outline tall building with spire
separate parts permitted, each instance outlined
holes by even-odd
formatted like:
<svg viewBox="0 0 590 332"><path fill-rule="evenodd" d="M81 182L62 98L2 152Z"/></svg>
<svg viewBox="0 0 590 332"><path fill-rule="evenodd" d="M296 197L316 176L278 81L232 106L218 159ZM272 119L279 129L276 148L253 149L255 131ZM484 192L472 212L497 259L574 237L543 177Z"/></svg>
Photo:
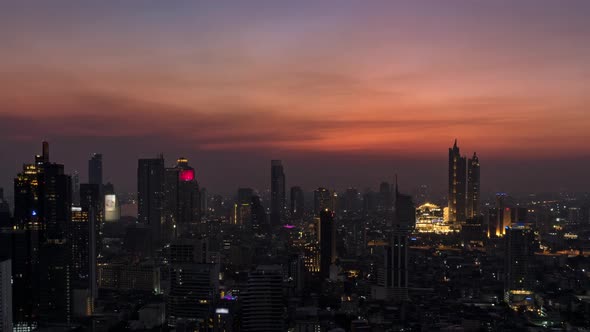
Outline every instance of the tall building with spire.
<svg viewBox="0 0 590 332"><path fill-rule="evenodd" d="M466 221L466 189L467 167L466 158L460 154L460 150L457 144L457 140L455 140L453 147L449 149L448 182L448 205L449 221L457 223Z"/></svg>
<svg viewBox="0 0 590 332"><path fill-rule="evenodd" d="M285 216L286 204L286 198L285 175L283 167L281 160L271 160L271 202L270 217L272 226L280 225Z"/></svg>
<svg viewBox="0 0 590 332"><path fill-rule="evenodd" d="M480 170L480 166L479 159L476 153L474 153L472 158L468 159L467 186L466 218L471 219L477 217L480 213Z"/></svg>

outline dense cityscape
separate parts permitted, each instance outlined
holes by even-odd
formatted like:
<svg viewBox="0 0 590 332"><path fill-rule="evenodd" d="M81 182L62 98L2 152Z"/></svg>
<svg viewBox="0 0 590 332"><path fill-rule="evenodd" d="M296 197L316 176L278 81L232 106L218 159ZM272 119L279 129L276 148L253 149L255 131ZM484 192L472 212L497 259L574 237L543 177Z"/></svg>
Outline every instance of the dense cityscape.
<svg viewBox="0 0 590 332"><path fill-rule="evenodd" d="M590 331L590 0L427 0L217 1L195 0L160 1L0 0L0 332L366 332L503 332Z"/></svg>
<svg viewBox="0 0 590 332"><path fill-rule="evenodd" d="M288 167L280 160L269 161L270 189L237 188L234 196L213 195L199 185L199 174L186 158L169 161L162 156L137 160L137 193L119 193L113 183L103 183L102 153L93 153L88 161L88 179L81 179L78 173L65 174L64 166L50 157L50 144L43 141L41 154L35 155L14 178L14 206L0 195L0 261L2 331L170 331L541 331L549 329L587 331L590 327L590 199L587 194L554 193L513 197L507 192L483 198L480 187L480 162L477 153L465 158L455 140L448 157L448 196L434 198L425 184L409 196L401 174L379 184L377 190L360 191L352 187L340 192L322 187L302 188L288 181Z"/></svg>

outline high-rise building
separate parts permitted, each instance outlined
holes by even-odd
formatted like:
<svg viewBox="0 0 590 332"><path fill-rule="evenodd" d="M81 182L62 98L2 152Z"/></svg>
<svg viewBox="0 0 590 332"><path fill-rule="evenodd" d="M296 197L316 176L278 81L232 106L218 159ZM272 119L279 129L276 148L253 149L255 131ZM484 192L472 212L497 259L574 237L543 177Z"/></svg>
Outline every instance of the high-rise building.
<svg viewBox="0 0 590 332"><path fill-rule="evenodd" d="M475 152L472 157L468 161L467 186L466 216L469 220L480 215L480 165L478 157Z"/></svg>
<svg viewBox="0 0 590 332"><path fill-rule="evenodd" d="M238 190L236 202L234 204L234 212L233 219L235 224L242 225L247 223L251 223L252 213L252 199L254 195L253 189L249 188L239 188Z"/></svg>
<svg viewBox="0 0 590 332"><path fill-rule="evenodd" d="M161 238L161 228L163 216L165 171L163 155L158 158L150 159L139 159L138 164L137 182L138 184L138 221L149 226L152 239L152 249L158 248Z"/></svg>
<svg viewBox="0 0 590 332"><path fill-rule="evenodd" d="M10 213L10 209L9 205L7 201L4 197L4 192L3 188L0 188L0 228L12 228L13 225L11 219Z"/></svg>
<svg viewBox="0 0 590 332"><path fill-rule="evenodd" d="M457 145L457 140L455 140L454 146L449 149L449 161L448 170L449 174L448 183L448 199L449 221L456 223L464 222L466 219L466 189L467 165L465 157L461 156L459 147Z"/></svg>
<svg viewBox="0 0 590 332"><path fill-rule="evenodd" d="M13 309L12 276L12 263L10 259L0 261L0 331L13 331Z"/></svg>
<svg viewBox="0 0 590 332"><path fill-rule="evenodd" d="M74 171L72 175L72 204L76 206L79 206L80 202L80 180L78 171Z"/></svg>
<svg viewBox="0 0 590 332"><path fill-rule="evenodd" d="M320 263L320 275L324 278L330 278L330 266L335 263L337 258L336 249L336 227L334 223L334 212L325 209L320 212L319 224L320 223L318 228L319 232L318 236L320 252L319 251Z"/></svg>
<svg viewBox="0 0 590 332"><path fill-rule="evenodd" d="M169 276L170 280L170 289L167 299L168 324L172 327L188 322L196 322L196 327L203 327L207 325L219 297L219 265L207 263L208 258L207 241L195 239L173 240L170 246L170 254L169 258L170 264Z"/></svg>
<svg viewBox="0 0 590 332"><path fill-rule="evenodd" d="M259 266L248 275L247 286L246 291L242 298L242 331L248 332L252 331L262 331L275 332L284 331L283 317L284 309L284 304L282 287L283 281L283 271L281 266L275 265L269 266Z"/></svg>
<svg viewBox="0 0 590 332"><path fill-rule="evenodd" d="M39 299L38 295L39 285L38 256L38 236L39 232L36 230L2 230L0 233L0 259L5 260L11 260L12 264L12 283L13 301L12 308L14 325L28 331L37 326L37 322Z"/></svg>
<svg viewBox="0 0 590 332"><path fill-rule="evenodd" d="M395 208L394 218L391 231L389 235L389 244L385 249L385 284L389 298L395 301L403 301L407 299L408 295L408 237L416 222L416 211L411 196L399 193L396 183L395 198Z"/></svg>
<svg viewBox="0 0 590 332"><path fill-rule="evenodd" d="M298 219L302 219L304 212L304 194L302 189L298 186L293 186L295 187L291 187L290 194L290 212L292 218Z"/></svg>
<svg viewBox="0 0 590 332"><path fill-rule="evenodd" d="M49 163L49 147L45 141L43 147L44 155L36 157L37 177L37 194L38 200L37 209L29 212L33 218L28 220L29 227L35 227L36 222L40 226L39 245L39 287L38 291L39 297L39 319L41 323L69 323L71 316L71 247L69 241L71 217L71 176L64 174L64 165ZM27 205L20 201L17 205ZM20 182L18 176L16 182Z"/></svg>
<svg viewBox="0 0 590 332"><path fill-rule="evenodd" d="M98 285L97 278L97 257L98 253L97 246L97 215L94 209L87 206L83 207L72 206L71 242L72 266L72 284L75 289L88 291L78 292L86 295L87 297L84 302L86 305L84 312L92 313L94 309L94 302L97 296L97 289ZM98 185L90 185L96 188Z"/></svg>
<svg viewBox="0 0 590 332"><path fill-rule="evenodd" d="M100 190L104 182L103 181L103 173L102 158L102 154L94 153L91 157L88 162L88 183L98 185Z"/></svg>
<svg viewBox="0 0 590 332"><path fill-rule="evenodd" d="M349 213L354 212L359 212L361 209L361 203L360 194L357 189L353 188L348 188L345 193L344 198L344 204L343 209L347 212Z"/></svg>
<svg viewBox="0 0 590 332"><path fill-rule="evenodd" d="M314 190L314 215L319 217L321 212L327 209L329 210L333 210L332 196L329 190L320 186L318 189Z"/></svg>
<svg viewBox="0 0 590 332"><path fill-rule="evenodd" d="M522 225L514 225L511 227L506 227L505 242L506 255L505 260L505 300L508 302L522 302L522 295L530 296L534 285L534 276L532 272L532 268L535 249L535 244L533 231L529 227Z"/></svg>
<svg viewBox="0 0 590 332"><path fill-rule="evenodd" d="M391 211L393 207L394 202L393 201L393 194L391 186L391 184L387 182L383 182L380 184L379 193L379 203L378 210L383 211Z"/></svg>
<svg viewBox="0 0 590 332"><path fill-rule="evenodd" d="M271 204L270 213L271 225L274 226L280 225L284 221L286 206L286 198L285 175L283 167L281 160L271 160Z"/></svg>
<svg viewBox="0 0 590 332"><path fill-rule="evenodd" d="M170 237L170 235L177 236L185 231L192 225L200 221L201 206L200 191L196 177L194 168L190 167L187 159L182 157L177 159L177 164L173 167L165 169L166 178L164 188L165 195L164 206L164 217L166 228L166 237Z"/></svg>
<svg viewBox="0 0 590 332"><path fill-rule="evenodd" d="M254 232L260 234L268 224L266 211L259 196L255 195L252 196L251 211L251 218L252 228Z"/></svg>
<svg viewBox="0 0 590 332"><path fill-rule="evenodd" d="M104 218L104 209L101 196L100 186L97 184L80 184L80 208L89 214L92 213L95 219L94 221L95 235L93 236L95 239L95 246L98 254L102 249L102 226Z"/></svg>

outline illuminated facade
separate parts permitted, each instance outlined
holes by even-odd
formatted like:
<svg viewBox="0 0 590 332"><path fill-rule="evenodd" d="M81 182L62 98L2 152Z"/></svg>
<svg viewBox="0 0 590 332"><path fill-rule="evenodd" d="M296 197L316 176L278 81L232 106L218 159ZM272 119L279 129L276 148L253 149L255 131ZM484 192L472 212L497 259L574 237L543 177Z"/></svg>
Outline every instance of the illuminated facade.
<svg viewBox="0 0 590 332"><path fill-rule="evenodd" d="M444 209L437 205L430 203L425 203L417 208L416 213L416 225L415 230L420 233L428 233L445 234L453 232L459 230L454 225L444 221Z"/></svg>
<svg viewBox="0 0 590 332"><path fill-rule="evenodd" d="M166 168L164 189L165 193L164 216L165 224L164 222L165 239L169 240L183 232L190 227L190 225L200 222L201 207L200 190L195 174L195 169L189 166L188 159L182 157L177 159L177 164L171 168Z"/></svg>

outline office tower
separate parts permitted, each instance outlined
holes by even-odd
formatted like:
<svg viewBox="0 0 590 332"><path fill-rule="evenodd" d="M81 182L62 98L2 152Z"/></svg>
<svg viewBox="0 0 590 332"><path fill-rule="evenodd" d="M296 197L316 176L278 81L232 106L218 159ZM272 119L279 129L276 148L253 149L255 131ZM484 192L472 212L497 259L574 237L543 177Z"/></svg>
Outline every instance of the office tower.
<svg viewBox="0 0 590 332"><path fill-rule="evenodd" d="M238 190L236 202L234 204L234 212L233 219L235 224L242 225L251 223L252 211L252 198L254 195L253 189L249 188L239 188Z"/></svg>
<svg viewBox="0 0 590 332"><path fill-rule="evenodd" d="M304 210L304 194L302 189L298 186L293 186L295 187L291 187L290 194L290 213L292 218L299 219L303 218Z"/></svg>
<svg viewBox="0 0 590 332"><path fill-rule="evenodd" d="M332 197L330 192L327 188L320 187L314 191L314 213L315 217L320 216L321 211L327 210L333 210L332 201Z"/></svg>
<svg viewBox="0 0 590 332"><path fill-rule="evenodd" d="M479 216L480 194L480 165L478 157L475 152L472 158L468 160L467 188L466 214L466 218L471 219Z"/></svg>
<svg viewBox="0 0 590 332"><path fill-rule="evenodd" d="M74 171L72 175L72 204L75 206L79 206L80 202L80 182L79 175L78 171Z"/></svg>
<svg viewBox="0 0 590 332"><path fill-rule="evenodd" d="M392 225L392 229L389 235L389 244L385 249L385 272L386 286L389 298L395 301L405 301L408 296L408 253L407 255L408 238L410 231L414 228L416 219L416 211L411 196L402 194L397 190L397 185L396 183L395 198L395 208L394 219Z"/></svg>
<svg viewBox="0 0 590 332"><path fill-rule="evenodd" d="M267 225L266 211L259 196L254 195L256 196L252 196L251 211L251 216L252 228L255 233L261 234L264 229Z"/></svg>
<svg viewBox="0 0 590 332"><path fill-rule="evenodd" d="M505 241L505 290L506 292L505 301L512 301L512 298L519 295L530 295L533 289L534 283L534 276L532 273L532 268L535 249L535 244L533 231L529 227L521 225L517 225L506 228Z"/></svg>
<svg viewBox="0 0 590 332"><path fill-rule="evenodd" d="M39 207L35 214L41 227L40 235L39 262L39 318L41 323L69 323L71 316L71 247L69 241L71 217L71 176L64 174L64 165L49 163L48 152L48 145L44 143L44 157L37 158L37 164L40 169L38 187Z"/></svg>
<svg viewBox="0 0 590 332"><path fill-rule="evenodd" d="M138 159L138 166L137 180L138 186L138 221L150 227L152 250L154 250L159 246L163 214L165 170L163 155L158 158L150 159Z"/></svg>
<svg viewBox="0 0 590 332"><path fill-rule="evenodd" d="M170 290L166 301L169 326L174 327L186 322L198 322L198 327L206 327L219 297L219 265L206 263L208 254L206 240L189 239L173 240L170 246L170 254L169 258L170 264L169 276L170 280Z"/></svg>
<svg viewBox="0 0 590 332"><path fill-rule="evenodd" d="M457 140L455 140L453 148L449 148L449 163L448 167L449 177L448 198L449 220L451 222L458 223L466 221L466 175L467 169L466 158L461 156L459 147L457 145Z"/></svg>
<svg viewBox="0 0 590 332"><path fill-rule="evenodd" d="M209 207L208 204L208 198L209 200L208 192L206 188L201 188L200 195L200 209L201 215L209 213L208 212Z"/></svg>
<svg viewBox="0 0 590 332"><path fill-rule="evenodd" d="M177 159L177 164L173 167L165 169L165 181L164 190L165 194L164 207L164 218L166 225L166 237L169 238L171 232L176 233L171 235L177 236L189 229L191 225L197 224L200 220L200 205L201 203L199 186L195 174L195 170L189 164L187 159L182 157Z"/></svg>
<svg viewBox="0 0 590 332"><path fill-rule="evenodd" d="M103 180L102 154L94 153L88 162L88 183L98 185L100 190L102 190Z"/></svg>
<svg viewBox="0 0 590 332"><path fill-rule="evenodd" d="M357 189L353 188L348 188L345 193L344 198L344 204L343 208L346 212L350 213L351 212L359 212L361 208L361 204L360 195Z"/></svg>
<svg viewBox="0 0 590 332"><path fill-rule="evenodd" d="M88 290L83 292L88 298L83 302L87 304L86 312L93 313L94 302L97 296L97 262L98 250L97 246L98 242L97 221L97 214L93 208L88 208L87 202L85 207L72 206L72 210L71 236L72 272L72 284L75 289L82 290ZM89 185L96 189L98 185Z"/></svg>
<svg viewBox="0 0 590 332"><path fill-rule="evenodd" d="M386 182L382 182L380 185L379 192L379 208L377 208L381 211L391 211L393 207L394 202L393 201L393 194L390 183Z"/></svg>
<svg viewBox="0 0 590 332"><path fill-rule="evenodd" d="M12 276L12 264L11 259L7 259L0 262L0 331L12 331L13 327L13 310Z"/></svg>
<svg viewBox="0 0 590 332"><path fill-rule="evenodd" d="M336 250L336 227L334 223L334 214L332 211L323 209L320 213L319 223L319 232L318 236L320 252L320 275L324 278L330 278L330 266L335 263L337 257Z"/></svg>
<svg viewBox="0 0 590 332"><path fill-rule="evenodd" d="M270 211L271 225L274 226L280 225L284 219L286 207L286 197L285 176L283 166L281 160L271 160L271 206Z"/></svg>
<svg viewBox="0 0 590 332"><path fill-rule="evenodd" d="M278 332L284 330L283 320L284 305L282 289L283 277L283 272L281 266L275 265L269 266L258 266L255 271L249 272L246 291L242 298L242 331L248 332L252 331L274 331Z"/></svg>
<svg viewBox="0 0 590 332"><path fill-rule="evenodd" d="M0 188L0 228L12 228L12 223L10 213L10 209L9 205L7 201L4 197L4 192L3 188Z"/></svg>

